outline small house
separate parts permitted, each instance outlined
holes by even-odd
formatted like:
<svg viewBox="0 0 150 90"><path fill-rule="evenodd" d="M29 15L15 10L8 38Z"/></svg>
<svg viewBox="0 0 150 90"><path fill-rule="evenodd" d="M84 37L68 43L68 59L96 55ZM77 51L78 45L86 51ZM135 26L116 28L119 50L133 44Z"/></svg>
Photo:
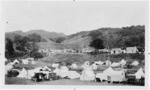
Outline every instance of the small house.
<svg viewBox="0 0 150 90"><path fill-rule="evenodd" d="M119 54L123 53L123 50L120 48L115 48L111 49L111 52L109 53L114 54Z"/></svg>
<svg viewBox="0 0 150 90"><path fill-rule="evenodd" d="M134 53L138 52L138 51L137 47L127 47L126 49L126 53Z"/></svg>

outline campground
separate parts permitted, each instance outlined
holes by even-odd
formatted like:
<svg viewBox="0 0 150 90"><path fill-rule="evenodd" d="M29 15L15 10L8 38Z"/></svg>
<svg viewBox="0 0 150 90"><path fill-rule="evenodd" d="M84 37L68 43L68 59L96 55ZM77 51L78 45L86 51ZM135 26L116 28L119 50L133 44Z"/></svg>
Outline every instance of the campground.
<svg viewBox="0 0 150 90"><path fill-rule="evenodd" d="M78 72L80 74L82 73L82 69L80 68L82 64L86 61L88 61L92 62L101 60L102 61L106 61L107 59L106 55L97 56L93 56L88 54L56 54L55 55L51 55L47 57L40 59L36 61L35 60L35 64L26 64L20 63L14 66L15 69L21 70L23 68L27 69L25 70L30 70L38 67L42 67L46 66L50 67L53 63L66 62L68 64L76 63L79 68L74 71ZM66 79L62 78L57 80L49 81L45 81L37 82L33 81L30 79L21 78L17 77L9 77L5 76L5 84L8 85L97 85L95 86L100 85L100 86L107 85L112 86L110 85L117 86L136 86L132 84L133 85L122 83L111 83L105 82L89 81L83 81L78 78L76 79ZM94 70L94 72L95 74L100 72L108 68L108 66L102 65L98 65L98 66L97 70ZM132 69L126 69L128 70L132 72L132 71L137 70L141 67L142 67L145 65L140 63L139 65L135 67L132 67ZM122 57L118 57L114 58L111 57L110 60L118 62L122 59L123 59ZM125 60L129 60L133 61L137 59L131 59L130 57L126 57ZM140 62L140 59L136 61L138 61Z"/></svg>

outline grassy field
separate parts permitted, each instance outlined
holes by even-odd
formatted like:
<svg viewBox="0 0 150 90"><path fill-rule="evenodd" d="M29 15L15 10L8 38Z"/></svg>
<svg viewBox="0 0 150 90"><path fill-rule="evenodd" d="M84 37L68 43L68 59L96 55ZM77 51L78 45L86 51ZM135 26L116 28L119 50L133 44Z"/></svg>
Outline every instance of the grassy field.
<svg viewBox="0 0 150 90"><path fill-rule="evenodd" d="M8 85L14 84L15 85L93 85L97 86L100 85L98 86L106 85L112 86L111 85L115 86L113 85L118 86L129 86L129 84L125 84L111 83L103 82L89 81L82 81L78 79L72 79L74 80L68 79L61 79L57 80L49 81L35 82L31 80L25 79L14 77L8 78L10 77L6 77L5 80L5 84Z"/></svg>
<svg viewBox="0 0 150 90"><path fill-rule="evenodd" d="M40 60L43 62L49 63L56 62L62 62L64 61L68 63L74 63L74 62L78 64L81 64L85 62L85 61L89 61L94 62L92 61L97 61L101 60L102 61L106 61L106 60L110 59L111 62L118 62L122 60L123 59L127 60L131 62L135 60L139 61L140 63L143 59L144 61L144 55L130 54L113 55L109 55L109 59L108 57L108 54L103 54L93 55L89 54L77 53L69 53L65 54L54 54L49 56L42 59Z"/></svg>

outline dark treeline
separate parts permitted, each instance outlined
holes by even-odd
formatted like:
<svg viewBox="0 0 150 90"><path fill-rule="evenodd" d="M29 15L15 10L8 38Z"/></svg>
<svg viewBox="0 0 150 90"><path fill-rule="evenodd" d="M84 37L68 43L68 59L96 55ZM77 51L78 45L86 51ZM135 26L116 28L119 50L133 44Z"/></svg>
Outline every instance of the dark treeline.
<svg viewBox="0 0 150 90"><path fill-rule="evenodd" d="M7 58L11 58L14 57L27 55L30 56L35 55L36 52L37 54L38 49L37 42L41 42L43 40L40 35L33 33L34 34L30 34L27 36L15 35L14 40L12 40L8 38L6 38L5 54L6 59Z"/></svg>
<svg viewBox="0 0 150 90"><path fill-rule="evenodd" d="M91 46L97 49L108 48L108 47L111 48L123 48L136 46L140 48L144 48L145 44L145 26L138 25L138 26L123 27L121 28L101 28L97 30L90 31L90 33L88 35L92 37L92 42L90 43L90 47Z"/></svg>

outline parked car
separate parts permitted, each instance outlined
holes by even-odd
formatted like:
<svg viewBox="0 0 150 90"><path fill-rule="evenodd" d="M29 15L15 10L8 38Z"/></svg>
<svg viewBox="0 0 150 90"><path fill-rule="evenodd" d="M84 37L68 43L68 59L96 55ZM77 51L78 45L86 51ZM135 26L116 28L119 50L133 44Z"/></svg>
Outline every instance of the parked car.
<svg viewBox="0 0 150 90"><path fill-rule="evenodd" d="M35 73L35 74L32 78L33 82L34 80L35 82L44 80L44 74L42 72L39 72Z"/></svg>
<svg viewBox="0 0 150 90"><path fill-rule="evenodd" d="M58 80L59 78L59 76L55 75L57 74L52 72L50 73L49 74L49 79L52 80Z"/></svg>
<svg viewBox="0 0 150 90"><path fill-rule="evenodd" d="M13 69L9 71L8 72L7 76L10 77L15 77L19 75L19 71L14 69Z"/></svg>

